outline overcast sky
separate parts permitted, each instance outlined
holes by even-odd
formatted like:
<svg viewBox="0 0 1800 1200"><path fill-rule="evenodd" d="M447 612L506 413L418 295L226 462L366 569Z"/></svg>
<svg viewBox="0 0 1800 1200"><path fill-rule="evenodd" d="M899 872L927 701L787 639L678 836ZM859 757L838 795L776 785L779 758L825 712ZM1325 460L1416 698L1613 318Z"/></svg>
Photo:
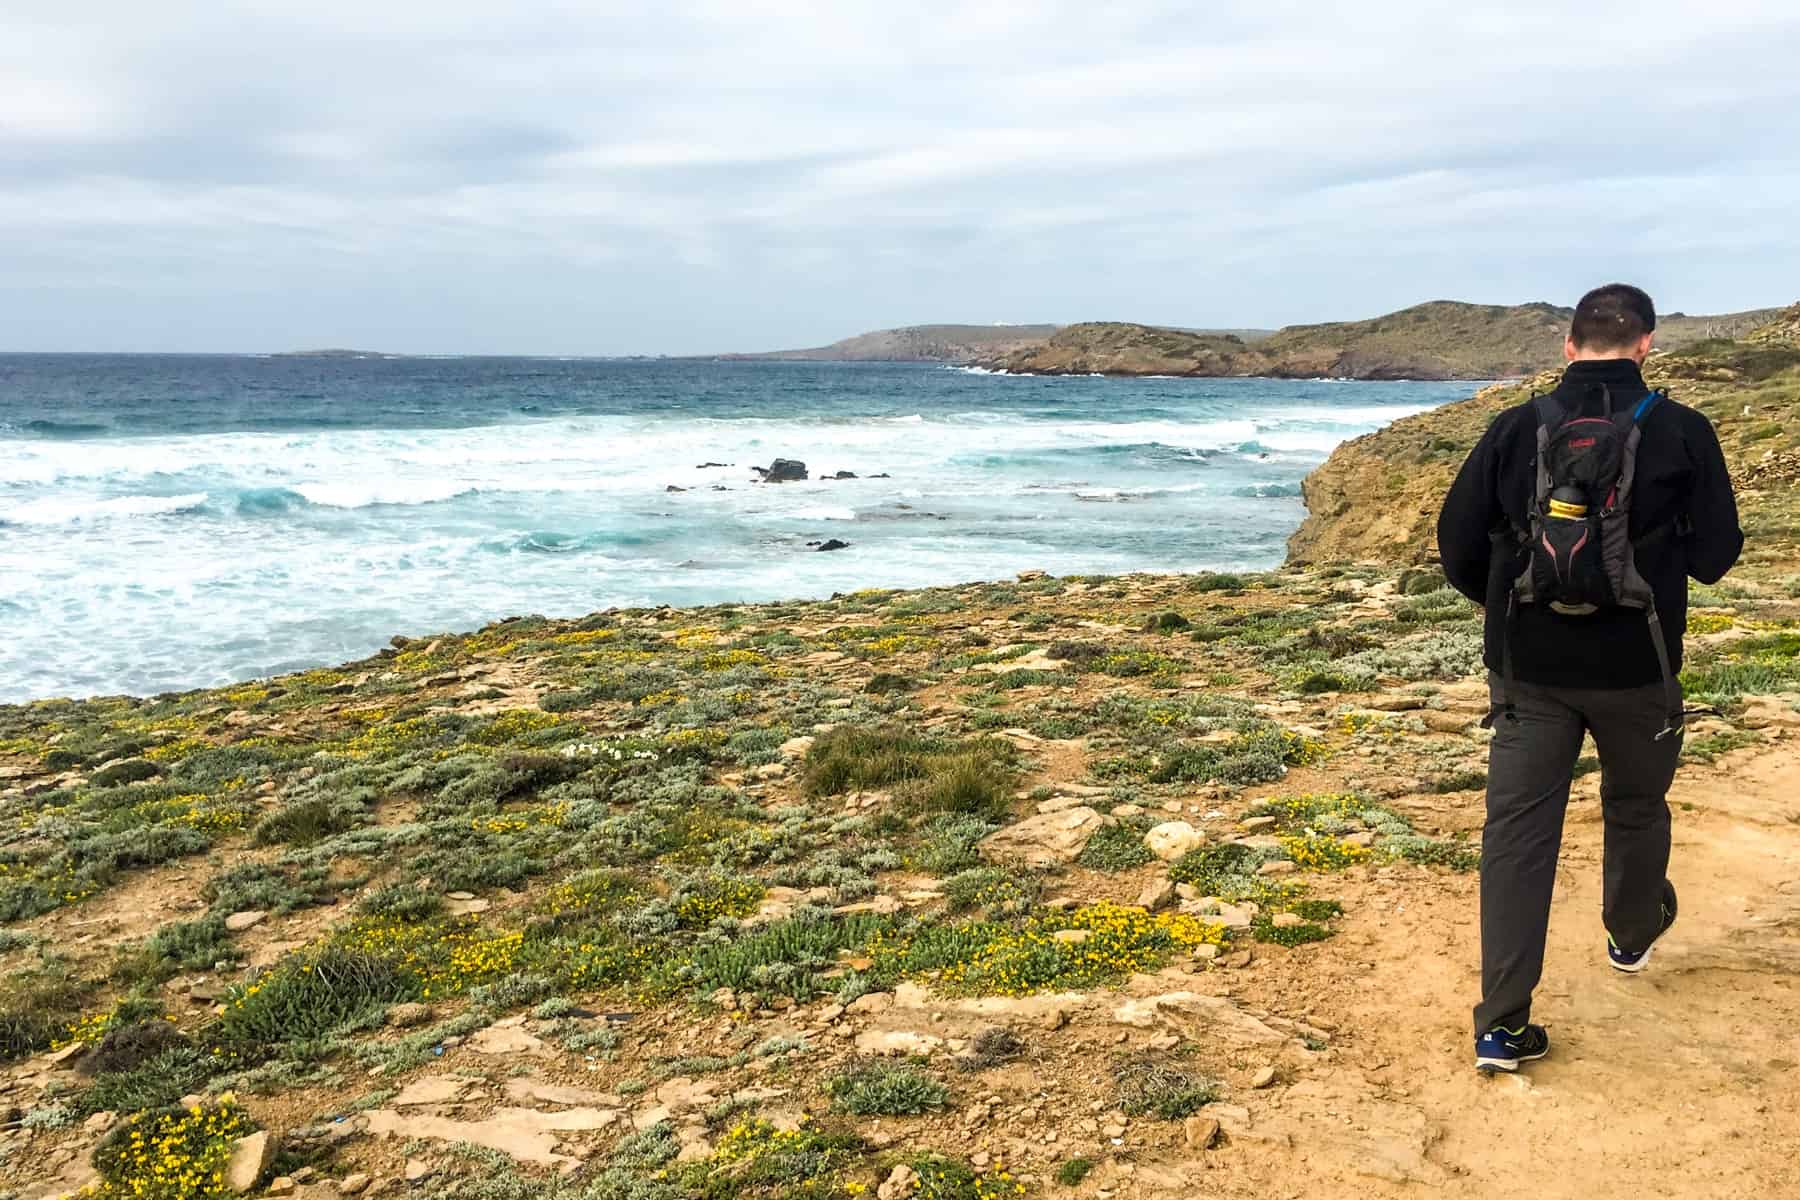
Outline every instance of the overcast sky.
<svg viewBox="0 0 1800 1200"><path fill-rule="evenodd" d="M1664 308L1714 312L1800 299L1800 7L1791 0L1454 3L882 2L846 0L605 3L469 0L7 0L0 8L0 350L267 350L338 344L409 352L600 354L704 352L817 344L872 328L907 323L1125 319L1196 326L1262 326L1373 314L1430 298L1571 302L1585 286L1617 277L1645 284Z"/></svg>

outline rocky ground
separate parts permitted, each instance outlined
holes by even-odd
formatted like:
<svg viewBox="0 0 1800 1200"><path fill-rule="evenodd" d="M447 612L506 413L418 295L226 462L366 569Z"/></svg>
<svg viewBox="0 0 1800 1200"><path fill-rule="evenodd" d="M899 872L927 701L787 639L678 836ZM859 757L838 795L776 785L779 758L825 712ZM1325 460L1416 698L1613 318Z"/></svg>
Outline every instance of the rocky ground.
<svg viewBox="0 0 1800 1200"><path fill-rule="evenodd" d="M146 700L43 703L0 713L6 833L3 1178L17 1196L279 1193L516 1197L1156 1195L1282 1195L1489 1194L1518 1170L1506 1142L1529 1144L1553 1194L1624 1194L1636 1172L1697 1171L1692 1196L1792 1188L1793 1115L1800 810L1793 798L1800 604L1777 578L1709 598L1689 685L1727 713L1694 729L1678 801L1684 924L1646 979L1607 979L1596 915L1597 774L1582 777L1544 1007L1560 1052L1526 1081L1484 1081L1469 1070L1466 1015L1475 983L1474 890L1485 712L1473 613L1428 573L1330 568L1259 576L1049 579L788 605L604 613L577 623L514 620L468 636L407 641L375 660L239 688ZM1605 1153L1570 1142L1587 1117L1608 1127Z"/></svg>

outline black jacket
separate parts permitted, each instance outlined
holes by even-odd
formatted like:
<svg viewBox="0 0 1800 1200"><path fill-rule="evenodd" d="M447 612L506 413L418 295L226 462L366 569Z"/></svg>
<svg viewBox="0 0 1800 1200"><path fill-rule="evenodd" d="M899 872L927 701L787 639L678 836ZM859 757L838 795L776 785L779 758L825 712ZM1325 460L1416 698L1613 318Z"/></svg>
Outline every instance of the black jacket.
<svg viewBox="0 0 1800 1200"><path fill-rule="evenodd" d="M1652 587L1669 644L1673 669L1679 671L1687 615L1687 577L1714 584L1735 563L1743 545L1735 500L1716 432L1705 416L1679 403L1663 402L1644 417L1630 527L1634 542L1656 533L1638 552L1638 566ZM1441 562L1451 585L1486 609L1484 658L1490 670L1502 670L1502 645L1511 586L1524 564L1508 539L1497 553L1491 536L1498 530L1526 528L1534 491L1537 416L1528 402L1501 413L1465 462L1445 501L1437 529ZM1658 683L1661 674L1643 613L1617 608L1582 617L1563 616L1542 605L1521 606L1512 633L1516 678L1542 686L1617 689ZM1642 399L1649 392L1635 363L1624 359L1571 363L1553 396L1598 415L1601 383L1610 388L1616 408ZM1672 532L1681 517L1681 535Z"/></svg>

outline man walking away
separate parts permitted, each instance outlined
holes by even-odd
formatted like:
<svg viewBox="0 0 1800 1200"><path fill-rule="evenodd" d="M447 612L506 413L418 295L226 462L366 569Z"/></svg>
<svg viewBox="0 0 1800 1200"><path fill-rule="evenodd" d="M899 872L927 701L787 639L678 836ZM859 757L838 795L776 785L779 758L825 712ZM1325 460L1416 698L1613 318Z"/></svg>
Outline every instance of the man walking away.
<svg viewBox="0 0 1800 1200"><path fill-rule="evenodd" d="M1635 287L1612 283L1581 298L1564 348L1569 365L1554 391L1501 413L1465 462L1446 500L1437 529L1442 564L1451 585L1485 608L1484 660L1489 670L1492 738L1480 886L1483 998L1474 1010L1477 1068L1508 1072L1549 1053L1545 1029L1529 1022L1532 993L1540 978L1565 811L1584 732L1593 736L1602 766L1604 920L1609 962L1619 971L1636 973L1676 918L1676 894L1668 879L1670 815L1665 799L1681 753L1682 700L1678 682L1687 613L1687 577L1714 584L1736 562L1744 540L1716 431L1703 415L1647 388L1639 369L1652 348L1655 314L1650 296Z"/></svg>

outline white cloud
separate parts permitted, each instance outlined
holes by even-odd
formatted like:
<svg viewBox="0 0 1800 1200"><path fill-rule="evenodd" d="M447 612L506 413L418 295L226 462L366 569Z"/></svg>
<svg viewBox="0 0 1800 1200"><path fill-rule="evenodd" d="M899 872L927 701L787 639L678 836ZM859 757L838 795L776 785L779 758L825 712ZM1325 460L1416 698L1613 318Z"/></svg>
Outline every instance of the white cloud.
<svg viewBox="0 0 1800 1200"><path fill-rule="evenodd" d="M1800 293L1800 239L1789 214L1800 163L1800 81L1790 63L1800 12L1772 2L1455 6L1412 0L1349 7L1294 3L818 3L699 0L587 6L418 1L137 5L13 0L0 29L0 348L265 348L340 341L437 351L674 352L821 340L894 320L1132 316L1193 324L1325 319L1435 296L1566 299L1597 271L1646 278L1684 308L1776 302Z"/></svg>

